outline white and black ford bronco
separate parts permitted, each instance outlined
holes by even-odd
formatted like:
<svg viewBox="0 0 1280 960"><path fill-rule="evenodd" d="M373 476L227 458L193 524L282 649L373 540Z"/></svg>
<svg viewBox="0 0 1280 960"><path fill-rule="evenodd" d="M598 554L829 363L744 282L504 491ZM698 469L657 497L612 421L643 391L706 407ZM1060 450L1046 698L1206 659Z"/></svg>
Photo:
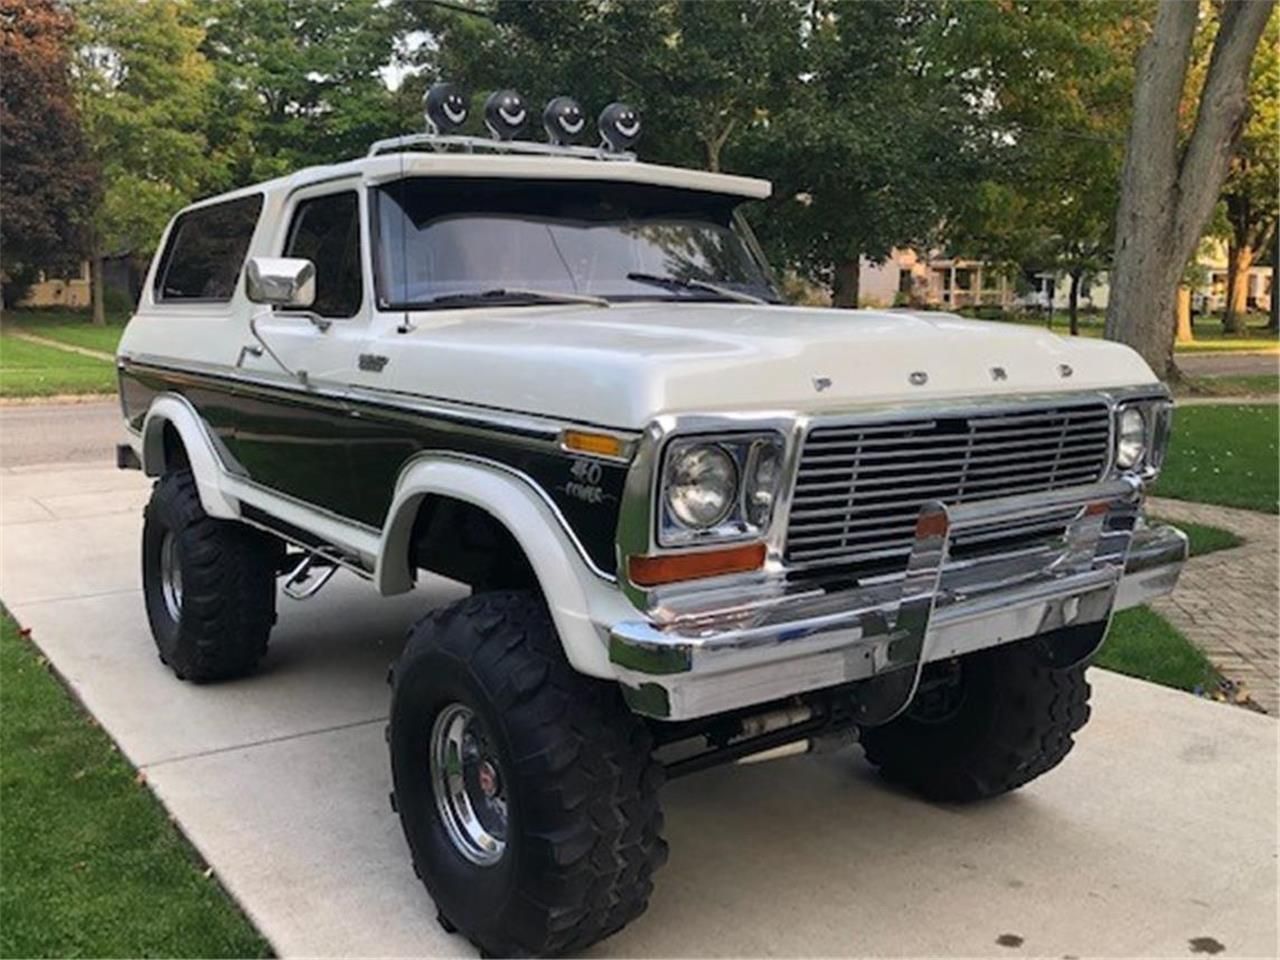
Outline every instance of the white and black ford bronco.
<svg viewBox="0 0 1280 960"><path fill-rule="evenodd" d="M644 163L626 151L639 132L635 113L615 104L601 116L602 147L572 146L582 110L559 97L544 116L552 144L513 139L525 106L509 91L489 101L490 140L455 134L466 101L446 86L428 96L434 132L377 143L365 158L297 173L191 205L170 223L118 352L120 395L130 437L118 459L157 478L142 529L145 603L160 656L181 679L209 683L250 672L266 653L278 592L302 600L343 567L386 596L410 590L423 570L469 584L471 597L423 616L391 671L390 748L395 800L414 863L444 923L493 956L577 952L644 912L665 848L658 794L664 779L768 752L796 752L853 735L886 777L948 802L985 798L1016 788L1060 763L1089 712L1085 669L1116 611L1172 590L1187 553L1183 534L1143 519L1143 488L1158 475L1170 431L1171 399L1150 369L1127 347L942 314L796 308L783 305L738 207L771 193L765 181Z"/></svg>

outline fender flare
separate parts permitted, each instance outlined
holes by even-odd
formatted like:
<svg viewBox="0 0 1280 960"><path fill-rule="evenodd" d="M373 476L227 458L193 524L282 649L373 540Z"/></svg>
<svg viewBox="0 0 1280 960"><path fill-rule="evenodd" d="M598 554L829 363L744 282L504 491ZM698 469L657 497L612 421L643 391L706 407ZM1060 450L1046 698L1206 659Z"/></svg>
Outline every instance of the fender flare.
<svg viewBox="0 0 1280 960"><path fill-rule="evenodd" d="M429 495L445 496L472 504L502 523L524 552L538 580L570 664L582 674L611 679L617 675L608 660L607 647L590 614L593 596L599 598L601 591L617 594L617 589L588 568L561 522L532 482L518 472L499 463L465 455L441 452L420 455L405 466L397 481L395 494L384 524L375 573L375 585L384 596L412 589L414 573L408 563L411 534L420 504Z"/></svg>
<svg viewBox="0 0 1280 960"><path fill-rule="evenodd" d="M240 519L239 502L223 492L220 481L225 469L202 420L188 401L178 394L164 393L155 398L149 406L141 432L141 459L144 472L151 477L158 477L165 471L164 428L166 424L172 425L183 442L203 508L208 515L221 519Z"/></svg>

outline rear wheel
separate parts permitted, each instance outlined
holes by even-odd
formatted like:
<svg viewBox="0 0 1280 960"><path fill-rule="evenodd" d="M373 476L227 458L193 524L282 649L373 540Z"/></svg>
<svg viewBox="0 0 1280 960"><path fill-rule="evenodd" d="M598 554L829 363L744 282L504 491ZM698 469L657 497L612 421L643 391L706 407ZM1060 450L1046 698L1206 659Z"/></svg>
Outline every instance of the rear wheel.
<svg viewBox="0 0 1280 960"><path fill-rule="evenodd" d="M180 679L205 682L237 677L253 669L266 651L269 635L275 620L275 579L283 545L243 524L210 518L203 511L191 472L185 469L166 474L156 484L145 512L142 550L144 594L149 623L161 658Z"/></svg>
<svg viewBox="0 0 1280 960"><path fill-rule="evenodd" d="M863 729L860 737L867 757L888 780L905 785L930 799L957 802L979 800L1013 790L1057 766L1073 747L1073 735L1088 721L1090 688L1085 678L1086 664L1063 668L1047 667L1031 640L991 648L960 658L928 665L922 674L920 687L907 711L885 725Z"/></svg>
<svg viewBox="0 0 1280 960"><path fill-rule="evenodd" d="M582 949L618 930L645 910L652 887L651 873L666 859L657 794L662 778L645 724L627 710L615 685L578 675L565 660L547 610L539 596L524 590L478 594L431 615L413 627L405 651L392 670L393 695L389 731L395 802L418 873L436 903L441 923L469 938L485 954L507 956L559 954Z"/></svg>

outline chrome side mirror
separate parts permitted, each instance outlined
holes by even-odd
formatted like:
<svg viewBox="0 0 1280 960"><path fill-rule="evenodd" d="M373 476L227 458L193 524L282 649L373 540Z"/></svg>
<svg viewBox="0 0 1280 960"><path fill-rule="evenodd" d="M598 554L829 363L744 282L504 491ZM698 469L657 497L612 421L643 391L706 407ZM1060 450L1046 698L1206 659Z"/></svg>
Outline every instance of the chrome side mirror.
<svg viewBox="0 0 1280 960"><path fill-rule="evenodd" d="M313 261L297 258L254 257L249 259L246 269L246 293L250 301L274 306L298 308L308 308L314 303L316 292L315 267Z"/></svg>

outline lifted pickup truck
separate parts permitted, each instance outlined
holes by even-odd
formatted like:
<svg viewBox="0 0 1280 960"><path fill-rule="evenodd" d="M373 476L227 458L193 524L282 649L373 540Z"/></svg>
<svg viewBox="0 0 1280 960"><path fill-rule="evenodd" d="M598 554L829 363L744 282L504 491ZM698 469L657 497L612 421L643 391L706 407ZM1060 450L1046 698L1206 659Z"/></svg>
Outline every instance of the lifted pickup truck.
<svg viewBox="0 0 1280 960"><path fill-rule="evenodd" d="M131 441L119 456L157 479L142 530L146 611L162 658L181 679L206 683L250 672L267 650L278 594L304 600L342 567L387 595L409 591L423 570L471 585L471 597L423 616L391 671L390 749L395 809L441 922L492 955L576 952L643 913L665 853L658 793L663 780L719 763L855 739L885 775L931 798L962 802L1008 792L1058 765L1089 715L1086 667L1116 611L1172 590L1187 552L1181 532L1143 520L1143 488L1158 475L1170 431L1171 399L1150 369L1127 347L942 314L786 307L737 208L771 193L765 181L647 164L624 151L639 121L615 105L602 149L505 139L524 107L506 98L491 141L436 132L377 144L364 159L300 172L191 205L170 223L118 352L120 394ZM560 103L565 128L582 124Z"/></svg>

